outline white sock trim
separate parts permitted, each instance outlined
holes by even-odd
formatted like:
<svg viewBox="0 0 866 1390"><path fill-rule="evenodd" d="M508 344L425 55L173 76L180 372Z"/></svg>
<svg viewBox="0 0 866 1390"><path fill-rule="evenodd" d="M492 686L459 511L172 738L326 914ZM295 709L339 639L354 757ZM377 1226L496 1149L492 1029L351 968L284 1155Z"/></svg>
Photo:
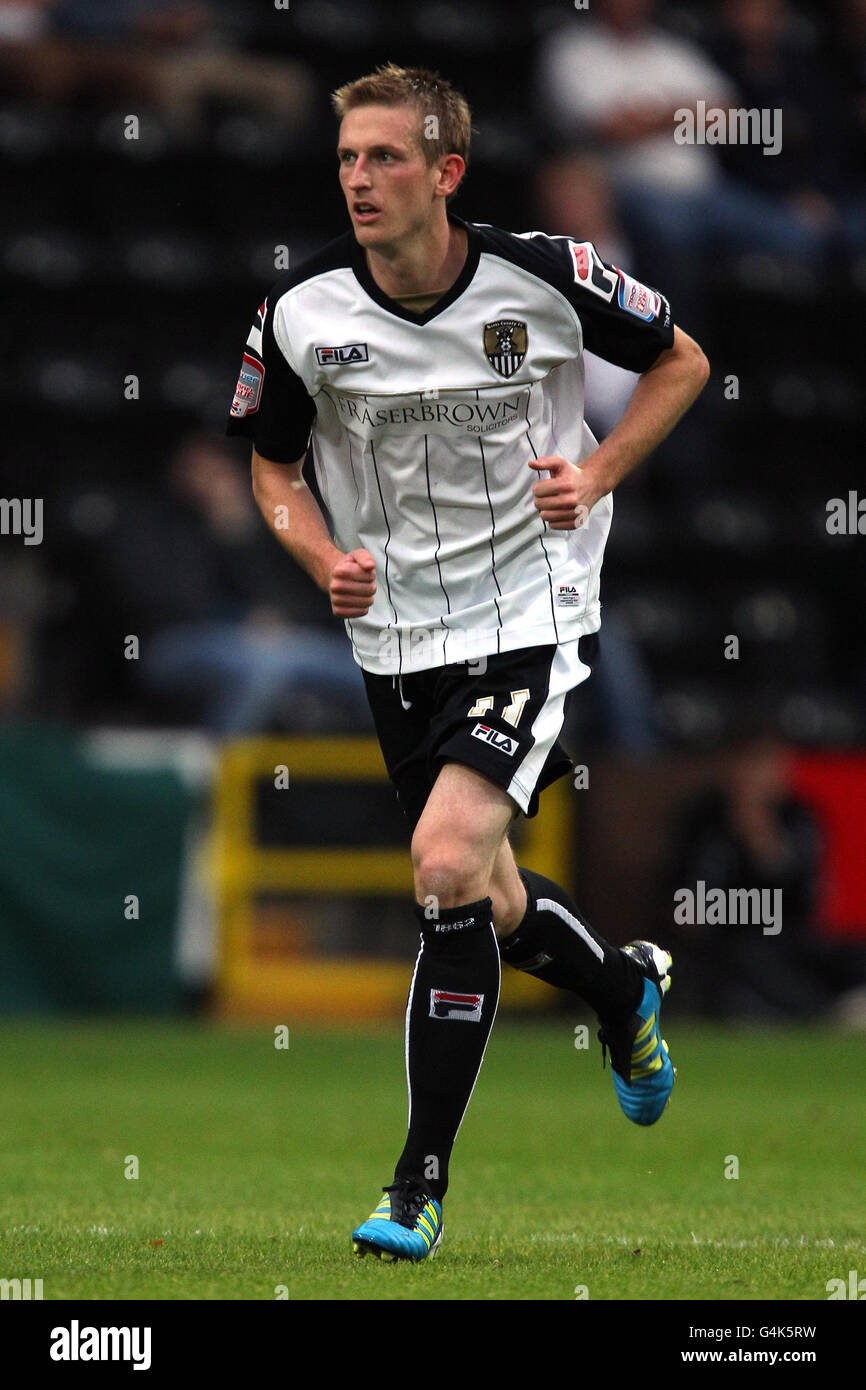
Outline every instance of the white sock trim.
<svg viewBox="0 0 866 1390"><path fill-rule="evenodd" d="M578 935L600 960L604 962L604 952L598 943L588 932L583 923L559 903L549 898L536 899L536 911L549 911L564 921L569 928Z"/></svg>

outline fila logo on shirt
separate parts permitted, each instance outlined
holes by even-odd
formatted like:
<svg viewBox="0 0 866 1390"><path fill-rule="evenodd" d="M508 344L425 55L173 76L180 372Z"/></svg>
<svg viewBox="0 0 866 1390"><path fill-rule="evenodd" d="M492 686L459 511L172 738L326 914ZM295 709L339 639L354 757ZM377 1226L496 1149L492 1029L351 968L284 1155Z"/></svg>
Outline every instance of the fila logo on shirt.
<svg viewBox="0 0 866 1390"><path fill-rule="evenodd" d="M462 994L431 988L429 1017L439 1019L456 1019L466 1021L481 1021L484 994Z"/></svg>
<svg viewBox="0 0 866 1390"><path fill-rule="evenodd" d="M476 723L471 731L471 735L484 741L491 747L500 752L512 758L518 747L517 740L501 733L486 724Z"/></svg>
<svg viewBox="0 0 866 1390"><path fill-rule="evenodd" d="M560 583L557 587L555 598L557 605L564 607L571 607L578 606L581 601L581 595L578 586Z"/></svg>
<svg viewBox="0 0 866 1390"><path fill-rule="evenodd" d="M329 366L336 365L354 365L369 361L368 348L367 343L351 343L345 345L330 347L316 347L316 355L319 365Z"/></svg>

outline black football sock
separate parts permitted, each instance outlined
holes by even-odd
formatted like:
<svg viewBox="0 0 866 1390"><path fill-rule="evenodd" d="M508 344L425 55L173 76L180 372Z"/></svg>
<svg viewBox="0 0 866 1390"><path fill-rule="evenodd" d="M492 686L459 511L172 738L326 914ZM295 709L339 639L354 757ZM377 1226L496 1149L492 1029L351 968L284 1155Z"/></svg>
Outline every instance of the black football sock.
<svg viewBox="0 0 866 1390"><path fill-rule="evenodd" d="M422 925L422 943L412 982L407 1013L407 1067L410 1109L408 1138L395 1170L395 1179L411 1176L423 1179L431 1195L441 1200L447 1188L450 1153L478 1075L498 1003L500 979L500 957L493 926L491 898L440 911L435 920L427 920L423 906L416 909Z"/></svg>
<svg viewBox="0 0 866 1390"><path fill-rule="evenodd" d="M532 974L550 984L579 994L604 1020L615 1020L634 1011L642 996L644 977L635 961L599 936L583 918L568 893L553 881L528 869L520 868L519 872L527 890L527 908L524 918L513 933L499 942L501 957L516 969Z"/></svg>

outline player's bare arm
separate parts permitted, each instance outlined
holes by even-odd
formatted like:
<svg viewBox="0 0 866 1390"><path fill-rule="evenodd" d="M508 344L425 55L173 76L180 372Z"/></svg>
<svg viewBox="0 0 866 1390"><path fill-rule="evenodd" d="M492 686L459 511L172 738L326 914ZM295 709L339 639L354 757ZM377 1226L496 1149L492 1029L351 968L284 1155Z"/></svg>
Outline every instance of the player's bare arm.
<svg viewBox="0 0 866 1390"><path fill-rule="evenodd" d="M366 615L376 593L375 562L367 550L359 549L346 554L334 544L317 503L302 476L303 458L287 465L263 458L254 448L252 463L253 492L263 516L282 545L329 596L334 616L349 618Z"/></svg>
<svg viewBox="0 0 866 1390"><path fill-rule="evenodd" d="M662 351L654 364L640 376L621 420L594 452L577 465L557 455L530 460L529 466L535 470L548 472L550 476L536 483L533 488L536 508L544 521L554 530L571 530L582 524L598 500L612 490L666 438L703 389L709 375L709 363L699 345L678 327L674 328L674 347Z"/></svg>

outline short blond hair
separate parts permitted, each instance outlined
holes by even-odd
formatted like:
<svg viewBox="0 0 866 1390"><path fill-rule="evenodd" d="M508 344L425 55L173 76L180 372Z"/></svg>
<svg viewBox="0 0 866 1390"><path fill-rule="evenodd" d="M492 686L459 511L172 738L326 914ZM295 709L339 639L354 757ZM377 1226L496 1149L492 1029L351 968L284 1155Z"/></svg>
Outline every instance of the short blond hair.
<svg viewBox="0 0 866 1390"><path fill-rule="evenodd" d="M409 105L417 110L422 131L419 144L429 167L441 157L457 153L467 164L471 139L471 113L465 98L436 73L422 68L404 68L390 63L381 66L373 73L345 84L333 92L331 100L336 115L340 120L351 110L368 105L400 106Z"/></svg>

